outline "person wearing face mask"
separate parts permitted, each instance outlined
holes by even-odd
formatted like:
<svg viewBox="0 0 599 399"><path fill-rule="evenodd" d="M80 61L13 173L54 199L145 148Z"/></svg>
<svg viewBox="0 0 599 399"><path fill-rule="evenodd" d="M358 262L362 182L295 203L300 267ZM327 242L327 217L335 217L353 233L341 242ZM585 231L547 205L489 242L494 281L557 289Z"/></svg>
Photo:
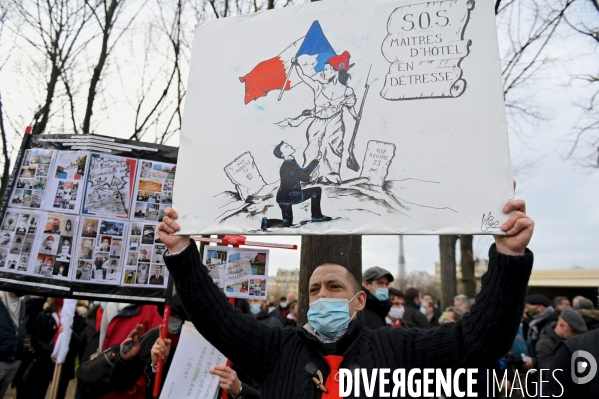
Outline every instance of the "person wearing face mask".
<svg viewBox="0 0 599 399"><path fill-rule="evenodd" d="M287 297L280 297L279 303L278 306L272 311L275 313L282 325L286 325L286 320L288 313L289 315L289 310L288 306L290 302L287 299Z"/></svg>
<svg viewBox="0 0 599 399"><path fill-rule="evenodd" d="M362 290L366 296L366 305L363 311L365 319L365 326L374 330L380 328L385 327L386 323L385 319L392 305L389 299L389 290L388 286L394 279L391 273L385 269L376 266L368 269L362 274Z"/></svg>
<svg viewBox="0 0 599 399"><path fill-rule="evenodd" d="M409 287L404 291L405 301L405 309L403 319L407 328L413 328L413 327L425 329L430 329L430 325L425 314L426 310L422 306L422 298L419 290L413 287Z"/></svg>
<svg viewBox="0 0 599 399"><path fill-rule="evenodd" d="M556 349L561 341L581 334L587 332L587 327L582 317L575 311L571 309L564 309L561 313L557 322L553 322L548 324L541 333L541 336L535 347L537 369L549 369Z"/></svg>
<svg viewBox="0 0 599 399"><path fill-rule="evenodd" d="M86 237L96 237L97 233L92 223L89 223L85 231L83 232L83 236Z"/></svg>
<svg viewBox="0 0 599 399"><path fill-rule="evenodd" d="M404 312L405 311L404 304L404 295L402 291L393 288L389 288L390 302L391 300L392 305L386 318L385 317L386 324L394 328L402 327L405 328L403 320Z"/></svg>
<svg viewBox="0 0 599 399"><path fill-rule="evenodd" d="M102 267L105 261L104 257L101 255L97 255L94 261L94 269L92 272L92 279L95 280L102 279L102 280L106 279L107 271L107 270Z"/></svg>
<svg viewBox="0 0 599 399"><path fill-rule="evenodd" d="M168 250L164 259L189 317L201 335L260 384L263 397L282 399L291 398L320 399L326 389L328 398L339 397L338 369L358 365L370 375L377 368L481 368L498 359L509 350L522 315L525 296L533 261L533 254L526 248L532 236L534 223L526 214L526 206L523 200L510 200L502 211L512 216L499 228L504 234L495 236L495 243L489 250L489 269L481 279L481 290L469 315L454 323L447 323L429 332L419 329L383 328L372 330L365 326L363 311L366 305L366 295L356 277L343 264L327 263L316 266L310 278L307 291L299 295L309 297L308 322L302 327L271 328L234 308L212 279L201 261L197 245L188 235L173 235L180 230L175 210L167 207L158 231L161 240ZM314 381L317 377L321 371L322 382Z"/></svg>
<svg viewBox="0 0 599 399"><path fill-rule="evenodd" d="M249 299L250 312L255 318L257 320L265 324L270 327L283 327L283 325L278 318L275 312L269 312L268 307L268 303L266 300L256 299Z"/></svg>

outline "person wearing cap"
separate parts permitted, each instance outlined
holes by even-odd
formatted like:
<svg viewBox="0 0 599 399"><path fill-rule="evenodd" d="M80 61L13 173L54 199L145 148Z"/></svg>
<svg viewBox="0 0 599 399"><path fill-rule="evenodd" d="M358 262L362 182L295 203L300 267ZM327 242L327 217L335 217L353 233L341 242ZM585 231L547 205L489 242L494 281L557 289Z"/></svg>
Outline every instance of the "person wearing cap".
<svg viewBox="0 0 599 399"><path fill-rule="evenodd" d="M353 89L347 86L350 76L348 72L354 65L349 63L350 55L346 50L340 55L336 55L329 58L320 74L314 77L306 75L297 59L293 57L292 62L299 76L312 90L314 94L314 108L308 113L304 112L299 117L292 119L287 119L281 124L291 126L298 126L307 119L313 119L307 129L306 135L308 143L304 151L304 167L308 166L318 155L322 153L322 161L319 166L318 182L337 183L341 181L340 174L341 159L343 154L345 127L343 116L344 108L348 111L354 120L358 121L360 117L354 109L357 100Z"/></svg>
<svg viewBox="0 0 599 399"><path fill-rule="evenodd" d="M339 397L338 370L358 365L370 376L376 369L470 368L486 368L507 353L513 341L524 310L524 302L533 261L532 252L526 248L532 236L535 224L526 214L526 206L523 200L510 200L502 210L511 216L499 227L504 234L494 236L495 244L490 247L488 271L481 277L481 289L468 315L454 323L446 323L432 330L392 328L371 329L365 326L364 310L367 299L358 280L343 264L328 262L317 266L310 277L307 292L298 293L309 300L308 321L304 326L279 328L268 326L234 308L210 276L206 267L202 264L196 243L187 235L173 235L180 230L177 213L170 207L165 208L165 215L158 228L159 238L169 251L163 257L186 311L198 331L217 349L261 385L261 393L266 398L289 399L321 399L326 388L328 398Z"/></svg>
<svg viewBox="0 0 599 399"><path fill-rule="evenodd" d="M558 345L562 340L577 336L583 333L587 332L587 327L582 317L575 311L571 309L564 309L561 313L557 322L553 322L547 325L541 333L541 336L535 347L537 369L549 369L553 356Z"/></svg>
<svg viewBox="0 0 599 399"><path fill-rule="evenodd" d="M549 367L550 371L543 374L553 376L542 383L542 396L566 399L599 398L599 373L597 369L597 363L599 359L599 329L597 329L560 342ZM576 380L571 377L576 376Z"/></svg>
<svg viewBox="0 0 599 399"><path fill-rule="evenodd" d="M389 300L389 290L388 286L394 279L390 272L378 266L374 266L363 272L362 279L362 290L366 295L366 303L363 312L365 319L365 326L374 330L387 326L385 319L389 313L392 304Z"/></svg>
<svg viewBox="0 0 599 399"><path fill-rule="evenodd" d="M523 330L527 340L528 345L531 350L531 360L524 366L527 368L533 368L536 363L536 358L535 351L536 345L540 338L541 331L550 323L557 321L559 314L550 304L549 300L546 296L539 294L532 294L527 297L525 305L526 318L523 325Z"/></svg>

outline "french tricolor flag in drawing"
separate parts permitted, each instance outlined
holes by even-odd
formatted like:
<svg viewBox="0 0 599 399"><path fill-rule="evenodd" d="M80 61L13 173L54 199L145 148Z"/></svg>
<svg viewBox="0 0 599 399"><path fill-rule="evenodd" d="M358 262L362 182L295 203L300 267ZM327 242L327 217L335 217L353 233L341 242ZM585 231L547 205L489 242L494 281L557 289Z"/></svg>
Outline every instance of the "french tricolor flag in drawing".
<svg viewBox="0 0 599 399"><path fill-rule="evenodd" d="M314 21L307 34L293 43L277 56L268 60L261 62L246 75L238 79L245 84L245 104L264 96L271 90L282 90L285 85L285 90L290 90L294 85L288 76L292 66L291 61L293 57L297 58L305 74L312 76L317 73L322 72L327 61L336 54L323 32L319 22Z"/></svg>

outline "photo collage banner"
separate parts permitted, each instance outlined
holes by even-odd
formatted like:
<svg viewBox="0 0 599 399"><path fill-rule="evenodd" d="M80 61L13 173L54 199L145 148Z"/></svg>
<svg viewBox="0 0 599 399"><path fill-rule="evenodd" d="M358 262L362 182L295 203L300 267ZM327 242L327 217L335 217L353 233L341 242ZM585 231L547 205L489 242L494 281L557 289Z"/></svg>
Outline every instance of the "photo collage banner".
<svg viewBox="0 0 599 399"><path fill-rule="evenodd" d="M236 248L221 246L205 246L203 262L208 269L210 275L218 286L229 297L252 299L267 299L267 283L269 256L269 249L262 249Z"/></svg>
<svg viewBox="0 0 599 399"><path fill-rule="evenodd" d="M0 290L16 284L21 291L68 297L91 297L119 300L162 302L168 282L168 272L162 257L166 249L158 237L157 229L166 208L172 204L172 193L176 172L177 148L92 135L26 135L2 207L3 218L0 222Z"/></svg>

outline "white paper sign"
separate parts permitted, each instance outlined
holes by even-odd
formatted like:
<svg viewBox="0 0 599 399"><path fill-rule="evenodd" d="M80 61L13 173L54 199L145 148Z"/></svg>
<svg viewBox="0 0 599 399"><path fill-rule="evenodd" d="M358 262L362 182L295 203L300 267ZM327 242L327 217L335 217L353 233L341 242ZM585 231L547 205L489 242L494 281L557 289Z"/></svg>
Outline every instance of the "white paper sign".
<svg viewBox="0 0 599 399"><path fill-rule="evenodd" d="M219 377L208 372L217 365L225 365L227 360L223 355L198 333L191 323L186 322L183 327L178 345L166 379L160 395L160 399L175 399L186 398L211 399L215 397L219 387Z"/></svg>
<svg viewBox="0 0 599 399"><path fill-rule="evenodd" d="M427 1L423 0L327 0L238 17L211 20L196 28L185 113L183 119L177 176L172 202L179 215L182 234L490 234L500 232L499 226L508 218L501 209L514 194L493 2L474 0Z"/></svg>

